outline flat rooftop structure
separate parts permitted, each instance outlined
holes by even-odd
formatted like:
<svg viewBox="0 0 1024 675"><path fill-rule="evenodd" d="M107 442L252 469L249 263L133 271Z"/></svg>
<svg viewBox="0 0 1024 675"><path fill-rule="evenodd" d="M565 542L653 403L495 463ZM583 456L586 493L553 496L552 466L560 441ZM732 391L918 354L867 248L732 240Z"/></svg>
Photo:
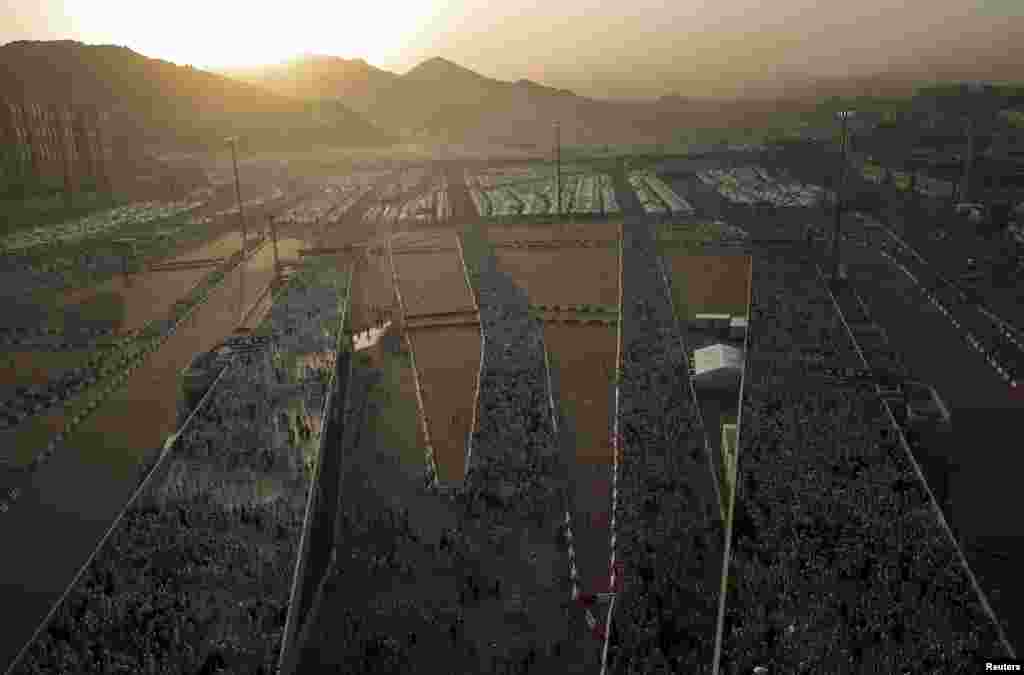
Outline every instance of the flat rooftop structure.
<svg viewBox="0 0 1024 675"><path fill-rule="evenodd" d="M730 390L738 387L743 368L744 358L743 350L726 344L717 344L695 350L694 355L694 384L699 389Z"/></svg>

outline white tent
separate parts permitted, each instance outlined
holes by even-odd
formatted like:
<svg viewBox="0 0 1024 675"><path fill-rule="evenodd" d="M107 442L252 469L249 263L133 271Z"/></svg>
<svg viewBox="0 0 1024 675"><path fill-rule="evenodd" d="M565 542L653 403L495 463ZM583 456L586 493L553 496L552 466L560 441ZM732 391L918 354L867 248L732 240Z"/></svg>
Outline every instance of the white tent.
<svg viewBox="0 0 1024 675"><path fill-rule="evenodd" d="M716 344L694 351L694 384L699 389L728 390L738 390L744 363L744 357L743 350L724 344Z"/></svg>

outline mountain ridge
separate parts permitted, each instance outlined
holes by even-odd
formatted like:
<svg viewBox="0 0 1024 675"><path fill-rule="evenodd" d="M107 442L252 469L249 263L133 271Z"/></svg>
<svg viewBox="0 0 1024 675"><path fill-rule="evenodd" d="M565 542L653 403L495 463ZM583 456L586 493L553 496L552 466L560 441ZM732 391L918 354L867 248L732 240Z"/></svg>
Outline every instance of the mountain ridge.
<svg viewBox="0 0 1024 675"><path fill-rule="evenodd" d="M112 126L123 138L125 147L162 140L201 146L219 143L225 135L248 135L253 144L310 141L362 144L390 142L390 137L351 110L335 106L328 120L317 119L307 104L272 93L267 88L198 69L148 57L120 45L91 45L72 40L53 41L17 41L0 45L0 90L4 98L13 102L93 104L115 116Z"/></svg>

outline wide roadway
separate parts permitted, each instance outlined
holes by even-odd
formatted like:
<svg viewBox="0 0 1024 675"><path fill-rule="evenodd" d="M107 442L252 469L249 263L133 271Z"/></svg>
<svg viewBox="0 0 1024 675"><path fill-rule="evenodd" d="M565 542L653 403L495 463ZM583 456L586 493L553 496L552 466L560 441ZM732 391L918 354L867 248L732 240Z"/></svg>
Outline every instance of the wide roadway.
<svg viewBox="0 0 1024 675"><path fill-rule="evenodd" d="M229 335L237 323L239 275L236 270L178 331L69 437L53 456L23 482L21 495L0 518L0 539L5 543L0 562L0 606L8 620L0 634L0 663L5 669L59 599L136 489L140 462L153 453L175 429L178 373L197 352L207 350ZM266 247L246 262L246 288L258 289L269 281L274 270L271 247Z"/></svg>
<svg viewBox="0 0 1024 675"><path fill-rule="evenodd" d="M998 617L1007 625L1007 636L1017 649L1024 644L1024 584L1012 562L1024 553L1024 526L1015 515L1022 509L1018 481L1022 461L1013 449L1024 399L1013 397L1007 384L940 311L925 298L906 275L876 251L846 241L842 252L852 277L874 320L885 328L894 347L899 350L912 373L935 387L951 409L954 432L941 447L929 447L931 457L922 457L925 469L945 463L954 466L949 479L952 498L951 524ZM734 206L689 175L672 178L671 186L691 201L703 217L720 217L749 231L752 237L767 236L788 228L790 238L800 238L804 224L815 224L829 233L834 224L832 214L819 208L777 209L771 215L758 215L754 209ZM857 238L868 238L853 217L843 218L843 231ZM919 245L924 237L919 231L903 233ZM951 257L949 264L960 261L952 247L942 246ZM920 220L914 223L918 228L925 223Z"/></svg>
<svg viewBox="0 0 1024 675"><path fill-rule="evenodd" d="M847 245L843 252L856 286L876 322L883 326L913 375L933 385L950 408L954 432L938 447L927 448L935 460L950 465L949 487L952 500L952 525L999 618L1008 624L1008 636L1015 647L1024 644L1024 585L1007 561L1024 552L1024 524L1015 516L1022 508L1018 478L1023 464L1015 448L1024 400L1012 397L1009 387L976 350L972 349L948 318L932 305L905 274L873 249Z"/></svg>

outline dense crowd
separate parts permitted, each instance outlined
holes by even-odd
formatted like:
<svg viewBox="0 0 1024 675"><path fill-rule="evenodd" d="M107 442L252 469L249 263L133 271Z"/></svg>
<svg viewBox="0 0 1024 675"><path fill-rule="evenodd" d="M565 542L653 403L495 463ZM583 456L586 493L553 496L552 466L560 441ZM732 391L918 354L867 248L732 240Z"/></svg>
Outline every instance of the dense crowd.
<svg viewBox="0 0 1024 675"><path fill-rule="evenodd" d="M828 297L805 262L765 253L755 261L752 327L744 393L738 491L721 661L725 673L750 673L757 665L774 672L974 672L981 658L1001 655L994 625L982 609L947 531L943 530L924 489L874 398L866 389L837 389L805 377L807 366L803 357L818 345L831 345L830 363L856 364L852 345L838 323Z"/></svg>
<svg viewBox="0 0 1024 675"><path fill-rule="evenodd" d="M310 480L316 421L305 411L319 412L333 362L329 359L315 368L297 366L296 354L331 351L337 336L337 287L301 278L272 309L267 319L273 339L267 351L244 353L233 359L204 407L198 410L138 500L131 507L17 669L17 673L216 673L271 673L278 656ZM141 474L144 478L157 460L154 456Z"/></svg>
<svg viewBox="0 0 1024 675"><path fill-rule="evenodd" d="M379 462L356 462L346 471L367 475L344 488L337 576L329 580L311 644L304 652L343 672L390 673L435 672L439 658L451 672L514 673L564 672L587 657L595 667L599 648L570 604L567 551L563 528L566 505L565 472L552 432L539 324L529 316L527 298L496 267L494 257L478 246L468 245L474 282L479 291L485 345L480 396L479 428L474 432L469 474L463 487L447 497L389 478ZM361 610L368 588L379 588L369 610Z"/></svg>
<svg viewBox="0 0 1024 675"><path fill-rule="evenodd" d="M16 426L32 416L41 413L66 400L89 384L95 382L95 374L91 368L75 367L61 372L44 384L18 385L7 390L7 396L0 401L0 429ZM14 369L13 361L5 366Z"/></svg>
<svg viewBox="0 0 1024 675"><path fill-rule="evenodd" d="M685 349L675 325L665 283L660 273L654 237L645 223L626 223L623 259L623 359L620 386L620 431L615 508L617 586L621 589L615 606L608 673L702 672L710 668L715 623L723 537L721 523L715 514L716 500L699 411L692 386Z"/></svg>
<svg viewBox="0 0 1024 675"><path fill-rule="evenodd" d="M83 278L103 279L122 272L124 265L124 256L114 252L70 252L64 257L55 256L44 251L34 251L29 253L12 252L4 254L4 264L0 274L0 282L7 288L17 288L26 292L52 291L66 289L71 279L79 280Z"/></svg>

